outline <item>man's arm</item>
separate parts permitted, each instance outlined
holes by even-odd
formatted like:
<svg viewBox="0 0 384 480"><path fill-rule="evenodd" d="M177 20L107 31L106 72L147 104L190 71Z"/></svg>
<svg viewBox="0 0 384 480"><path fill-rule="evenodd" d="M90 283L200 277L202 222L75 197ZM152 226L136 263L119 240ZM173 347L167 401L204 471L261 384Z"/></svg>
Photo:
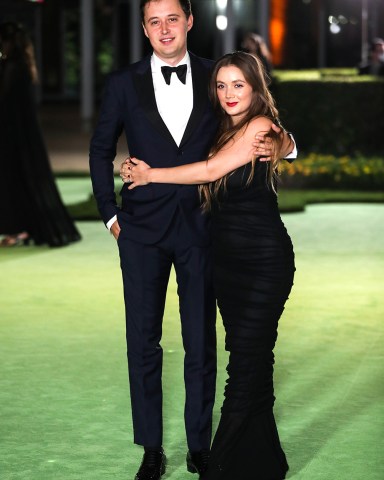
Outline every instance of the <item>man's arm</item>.
<svg viewBox="0 0 384 480"><path fill-rule="evenodd" d="M296 143L293 136L294 135L289 132L285 132L285 136L288 136L289 142L287 145L284 157L282 157L290 163L297 158L297 154L298 154Z"/></svg>
<svg viewBox="0 0 384 480"><path fill-rule="evenodd" d="M91 140L89 160L93 190L97 203L98 209L103 220L111 232L115 237L117 224L112 228L116 221L115 219L118 209L114 187L114 173L113 162L116 155L116 148L117 142L122 130L122 122L120 112L120 104L117 93L117 88L114 84L113 78L109 78L106 86L98 122Z"/></svg>

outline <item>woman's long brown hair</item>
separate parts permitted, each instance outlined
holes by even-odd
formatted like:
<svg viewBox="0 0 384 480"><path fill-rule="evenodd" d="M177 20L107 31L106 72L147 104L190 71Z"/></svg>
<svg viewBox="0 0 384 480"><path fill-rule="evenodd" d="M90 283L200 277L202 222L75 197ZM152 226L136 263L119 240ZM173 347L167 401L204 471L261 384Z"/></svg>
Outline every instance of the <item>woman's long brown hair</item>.
<svg viewBox="0 0 384 480"><path fill-rule="evenodd" d="M3 54L5 59L7 58L20 60L25 63L33 83L38 83L38 74L36 65L34 48L29 35L22 25L15 22L5 22L0 24L0 50L4 50Z"/></svg>
<svg viewBox="0 0 384 480"><path fill-rule="evenodd" d="M209 95L213 106L220 118L219 130L215 141L210 151L208 159L213 157L229 142L234 140L235 135L242 131L245 131L251 120L260 116L265 116L280 126L277 109L273 98L268 88L266 74L262 63L256 56L243 52L234 52L224 56L215 63L211 76L209 87ZM233 126L232 118L221 108L217 93L217 75L220 68L234 65L241 70L247 82L251 85L253 92L253 98L249 110L241 121ZM272 159L269 163L267 180L273 190L280 160L280 152L282 144L282 135L275 133L272 129L268 132L262 132L271 138L273 147ZM217 197L219 190L226 188L227 181L231 173L215 181L201 186L199 188L204 210L210 210L213 198ZM251 171L247 181L248 185L253 177L257 158L253 158Z"/></svg>

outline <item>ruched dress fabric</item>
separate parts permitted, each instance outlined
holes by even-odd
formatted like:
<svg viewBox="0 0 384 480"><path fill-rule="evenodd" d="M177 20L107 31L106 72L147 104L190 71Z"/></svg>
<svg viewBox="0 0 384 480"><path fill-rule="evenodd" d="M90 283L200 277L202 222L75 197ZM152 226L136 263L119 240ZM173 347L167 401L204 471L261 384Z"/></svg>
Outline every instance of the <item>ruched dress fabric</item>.
<svg viewBox="0 0 384 480"><path fill-rule="evenodd" d="M219 308L226 332L226 348L229 352L228 375L220 422L213 441L208 471L202 476L202 480L284 480L288 467L285 455L280 443L273 412L274 399L273 374L274 356L273 351L277 337L278 322L291 289L295 270L292 242L280 217L276 195L267 182L267 163L257 162L252 182L247 184L251 164L238 169L229 177L226 190L220 195L213 208L212 215L212 226L214 261L214 280Z"/></svg>
<svg viewBox="0 0 384 480"><path fill-rule="evenodd" d="M37 115L33 84L25 62L19 58L0 60L0 234L17 234L26 230L36 245L46 244L52 247L60 247L79 240L81 237L61 198L54 179Z"/></svg>

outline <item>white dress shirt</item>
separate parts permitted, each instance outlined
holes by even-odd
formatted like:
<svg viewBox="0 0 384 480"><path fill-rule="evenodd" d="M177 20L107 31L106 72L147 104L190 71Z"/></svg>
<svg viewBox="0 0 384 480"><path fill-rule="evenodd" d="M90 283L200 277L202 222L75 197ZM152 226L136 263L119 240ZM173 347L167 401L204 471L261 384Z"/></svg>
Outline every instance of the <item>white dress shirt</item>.
<svg viewBox="0 0 384 480"><path fill-rule="evenodd" d="M151 68L156 101L159 113L175 141L179 147L193 108L193 93L192 78L189 54L187 52L185 56L175 67L185 64L187 65L187 69L186 84L183 84L179 79L176 73L172 73L169 86L165 81L161 69L162 66L170 66L153 53L151 60Z"/></svg>

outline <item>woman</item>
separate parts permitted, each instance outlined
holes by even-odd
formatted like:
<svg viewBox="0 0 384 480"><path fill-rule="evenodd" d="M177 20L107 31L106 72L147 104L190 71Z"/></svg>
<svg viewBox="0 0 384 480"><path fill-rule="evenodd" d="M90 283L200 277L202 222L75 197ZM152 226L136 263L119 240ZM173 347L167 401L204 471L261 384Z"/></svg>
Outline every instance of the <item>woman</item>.
<svg viewBox="0 0 384 480"><path fill-rule="evenodd" d="M273 413L274 398L273 381L274 348L277 335L278 322L291 289L295 270L292 244L279 215L276 193L276 179L282 140L271 128L273 122L278 122L278 113L266 84L263 68L259 59L248 53L236 52L225 56L216 62L210 84L210 94L213 104L219 113L221 120L218 136L207 160L187 165L164 169L150 168L146 163L133 158L132 163L122 168L122 176L125 182L131 182L129 189L152 182L186 184L201 184L200 188L204 209L211 211L214 266L214 282L218 304L226 332L226 348L229 352L228 377L220 422L213 441L208 470L201 478L205 480L229 480L238 479L279 480L285 478L288 467L279 439ZM252 143L256 134L268 132L273 141L273 154L270 162L261 162L252 157Z"/></svg>
<svg viewBox="0 0 384 480"><path fill-rule="evenodd" d="M261 36L257 34L252 32L248 32L244 37L241 44L242 49L248 53L254 54L259 57L262 62L266 72L269 75L271 75L272 69L272 61L271 54L264 40Z"/></svg>
<svg viewBox="0 0 384 480"><path fill-rule="evenodd" d="M7 22L0 25L0 173L0 234L6 235L1 242L1 246L13 246L27 243L32 239L36 245L47 244L52 247L65 245L80 239L80 235L62 202L54 180L38 120L34 95L34 88L37 81L37 73L32 44L27 34L21 26L12 22Z"/></svg>

